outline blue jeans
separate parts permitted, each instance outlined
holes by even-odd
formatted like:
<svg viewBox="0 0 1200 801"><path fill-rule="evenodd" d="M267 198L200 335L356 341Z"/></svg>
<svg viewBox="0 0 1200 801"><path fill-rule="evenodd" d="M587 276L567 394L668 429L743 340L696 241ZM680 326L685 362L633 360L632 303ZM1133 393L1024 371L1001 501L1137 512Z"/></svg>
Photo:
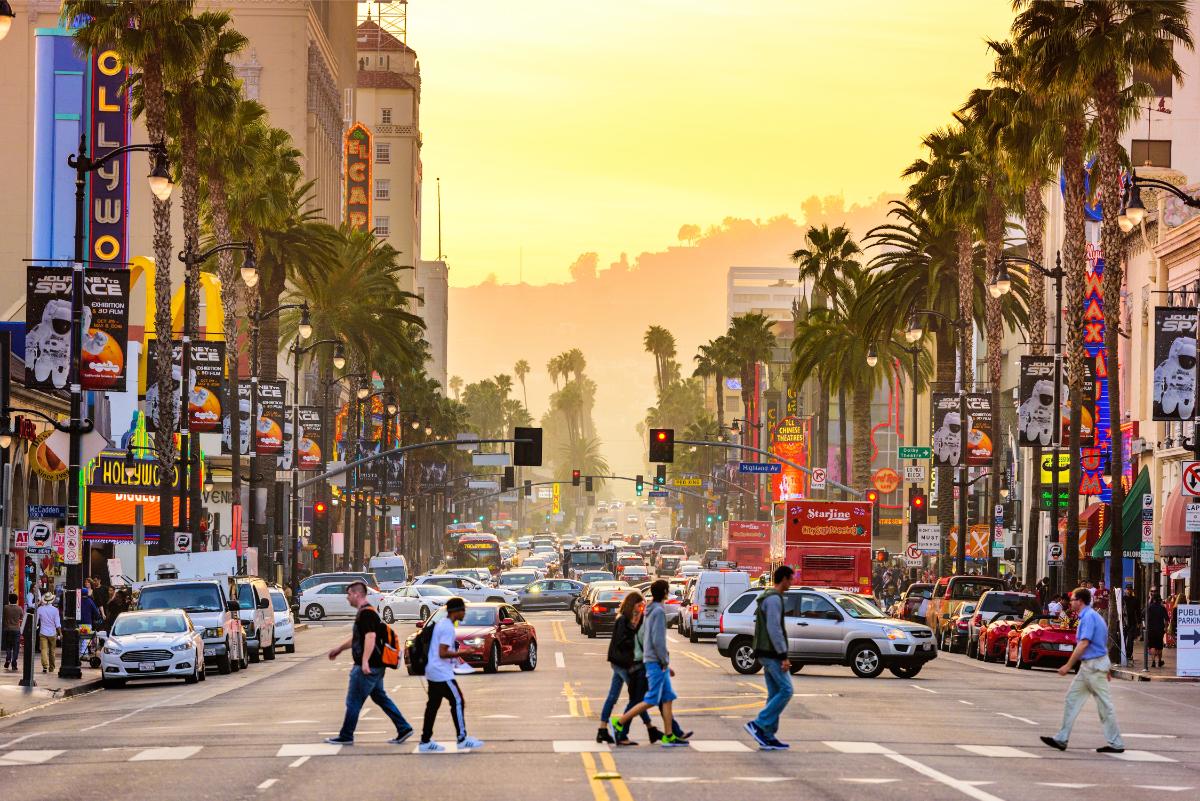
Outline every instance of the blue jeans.
<svg viewBox="0 0 1200 801"><path fill-rule="evenodd" d="M782 666L782 660L760 656L760 661L763 666L768 696L766 704L754 721L762 731L773 737L777 733L780 716L792 698L793 688L790 674Z"/></svg>
<svg viewBox="0 0 1200 801"><path fill-rule="evenodd" d="M381 708L395 726L399 736L412 729L388 695L383 687L385 671L383 667L373 667L371 674L364 674L357 663L351 670L346 698L346 712L339 736L343 739L353 739L362 706L368 697Z"/></svg>
<svg viewBox="0 0 1200 801"><path fill-rule="evenodd" d="M626 711L644 700L648 687L646 672L643 665L639 664L629 671L629 686L630 702L626 709ZM684 732L678 718L673 714L672 721L673 733L678 736L683 736ZM663 707L659 706L660 714ZM647 720L648 716L642 719Z"/></svg>
<svg viewBox="0 0 1200 801"><path fill-rule="evenodd" d="M623 711L627 711L637 703L633 700L634 692L634 681L628 669L611 664L612 676L609 692L603 706L600 718L602 723L607 724L624 685L629 688L630 700ZM650 726L651 722L648 712L642 712L640 716L645 725Z"/></svg>

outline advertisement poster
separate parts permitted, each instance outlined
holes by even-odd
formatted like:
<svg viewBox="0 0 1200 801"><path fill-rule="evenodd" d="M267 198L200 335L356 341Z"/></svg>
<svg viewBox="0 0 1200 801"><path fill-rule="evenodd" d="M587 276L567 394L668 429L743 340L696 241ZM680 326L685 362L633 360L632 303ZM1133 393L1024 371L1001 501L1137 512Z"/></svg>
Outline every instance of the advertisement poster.
<svg viewBox="0 0 1200 801"><path fill-rule="evenodd" d="M798 464L807 464L808 439L805 421L791 415L781 420L775 429L772 441L771 453ZM807 492L807 475L785 463L781 467L781 472L771 477L772 496L775 503L804 499Z"/></svg>
<svg viewBox="0 0 1200 801"><path fill-rule="evenodd" d="M30 266L27 271L25 386L47 391L68 388L72 324L71 303L72 270L68 268ZM126 377L125 351L129 330L129 271L117 268L92 269L84 275L83 344L81 363L81 384L85 390L124 390Z"/></svg>
<svg viewBox="0 0 1200 801"><path fill-rule="evenodd" d="M219 430L222 424L225 392L225 343L221 341L198 341L191 343L190 363L189 422L190 430L194 432L211 432Z"/></svg>
<svg viewBox="0 0 1200 801"><path fill-rule="evenodd" d="M311 406L300 406L298 412L300 430L296 432L293 441L297 446L298 457L296 464L297 469L305 471L320 470L324 463L321 447L323 424L320 407Z"/></svg>
<svg viewBox="0 0 1200 801"><path fill-rule="evenodd" d="M935 467L957 467L963 460L961 433L962 425L959 396L953 392L933 392L931 398L933 463Z"/></svg>
<svg viewBox="0 0 1200 801"><path fill-rule="evenodd" d="M1195 410L1197 366L1196 333L1196 309L1180 307L1156 307L1154 321L1154 368L1152 394L1152 418L1157 421L1181 422L1193 420Z"/></svg>
<svg viewBox="0 0 1200 801"><path fill-rule="evenodd" d="M277 380L275 381L258 381L258 418L256 426L256 451L258 455L278 455L284 451L284 399L286 392L286 381Z"/></svg>
<svg viewBox="0 0 1200 801"><path fill-rule="evenodd" d="M991 464L993 453L993 420L990 393L968 393L966 397L969 429L967 447L967 464L971 466L985 466Z"/></svg>
<svg viewBox="0 0 1200 801"><path fill-rule="evenodd" d="M249 443L252 429L251 420L251 383L247 380L242 380L238 382L236 412L239 417L239 444L238 453L242 455L249 453L250 449ZM232 426L230 416L235 411L233 403L227 403L224 411L222 423L222 453L227 455L233 453L231 439Z"/></svg>
<svg viewBox="0 0 1200 801"><path fill-rule="evenodd" d="M870 502L801 501L788 504L785 532L786 544L844 544L855 545L870 544L872 536L872 511Z"/></svg>

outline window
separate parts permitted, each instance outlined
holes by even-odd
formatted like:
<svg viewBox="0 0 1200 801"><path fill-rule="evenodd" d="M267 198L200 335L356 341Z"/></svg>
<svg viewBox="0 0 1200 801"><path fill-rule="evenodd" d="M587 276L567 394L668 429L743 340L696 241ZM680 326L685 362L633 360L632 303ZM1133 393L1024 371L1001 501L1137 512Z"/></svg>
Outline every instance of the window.
<svg viewBox="0 0 1200 801"><path fill-rule="evenodd" d="M840 620L841 616L830 602L820 596L808 594L801 594L800 617L814 619L829 619Z"/></svg>
<svg viewBox="0 0 1200 801"><path fill-rule="evenodd" d="M392 108L380 108L380 123L386 125L392 123Z"/></svg>
<svg viewBox="0 0 1200 801"><path fill-rule="evenodd" d="M1131 163L1135 166L1144 166L1171 167L1171 150L1172 144L1171 140L1155 140L1133 139L1131 153Z"/></svg>
<svg viewBox="0 0 1200 801"><path fill-rule="evenodd" d="M385 142L376 142L376 162L383 164L390 163L391 143Z"/></svg>
<svg viewBox="0 0 1200 801"><path fill-rule="evenodd" d="M1133 82L1144 83L1150 86L1155 96L1160 97L1173 97L1173 81L1172 76L1168 74L1162 75L1153 73L1139 68L1134 68L1132 78Z"/></svg>
<svg viewBox="0 0 1200 801"><path fill-rule="evenodd" d="M347 88L344 90L343 103L343 120L348 127L353 123L354 88Z"/></svg>
<svg viewBox="0 0 1200 801"><path fill-rule="evenodd" d="M376 179L374 197L377 200L390 200L390 179Z"/></svg>
<svg viewBox="0 0 1200 801"><path fill-rule="evenodd" d="M386 237L390 234L389 222L389 218L386 216L376 216L374 222L374 233L379 237Z"/></svg>

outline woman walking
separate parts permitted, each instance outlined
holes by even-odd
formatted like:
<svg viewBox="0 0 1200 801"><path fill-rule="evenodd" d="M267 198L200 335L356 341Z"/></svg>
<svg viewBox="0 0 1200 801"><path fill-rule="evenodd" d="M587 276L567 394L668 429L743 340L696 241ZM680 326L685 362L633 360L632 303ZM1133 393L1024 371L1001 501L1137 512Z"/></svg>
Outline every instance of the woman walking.
<svg viewBox="0 0 1200 801"><path fill-rule="evenodd" d="M602 743L614 743L606 725L624 686L629 693L630 699L625 709L629 709L636 704L633 697L638 678L633 675L634 670L642 670L642 666L635 654L636 639L641 620L643 596L634 590L624 597L620 606L607 656L612 669L610 689L601 712L601 722L595 741ZM661 738L661 731L652 725L648 712L643 711L640 716L647 729L651 742L656 744ZM632 742L625 740L620 745L637 745Z"/></svg>
<svg viewBox="0 0 1200 801"><path fill-rule="evenodd" d="M1152 592L1144 614L1146 625L1145 635L1147 648L1149 652L1150 667L1163 667L1162 653L1166 631L1170 622L1170 617L1156 589Z"/></svg>

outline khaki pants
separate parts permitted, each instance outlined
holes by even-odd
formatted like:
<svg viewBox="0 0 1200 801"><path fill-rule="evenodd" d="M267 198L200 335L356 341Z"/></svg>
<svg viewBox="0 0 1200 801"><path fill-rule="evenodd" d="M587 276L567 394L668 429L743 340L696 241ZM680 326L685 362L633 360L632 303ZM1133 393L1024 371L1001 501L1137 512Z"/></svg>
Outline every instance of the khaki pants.
<svg viewBox="0 0 1200 801"><path fill-rule="evenodd" d="M55 670L55 655L57 635L43 635L39 633L38 638L40 647L41 661L42 667L47 670Z"/></svg>
<svg viewBox="0 0 1200 801"><path fill-rule="evenodd" d="M1095 697L1107 744L1115 748L1123 748L1123 742L1117 724L1109 686L1108 674L1111 664L1107 655L1081 661L1079 671L1072 683L1066 697L1062 728L1054 738L1063 744L1067 743L1075 721L1089 697Z"/></svg>

